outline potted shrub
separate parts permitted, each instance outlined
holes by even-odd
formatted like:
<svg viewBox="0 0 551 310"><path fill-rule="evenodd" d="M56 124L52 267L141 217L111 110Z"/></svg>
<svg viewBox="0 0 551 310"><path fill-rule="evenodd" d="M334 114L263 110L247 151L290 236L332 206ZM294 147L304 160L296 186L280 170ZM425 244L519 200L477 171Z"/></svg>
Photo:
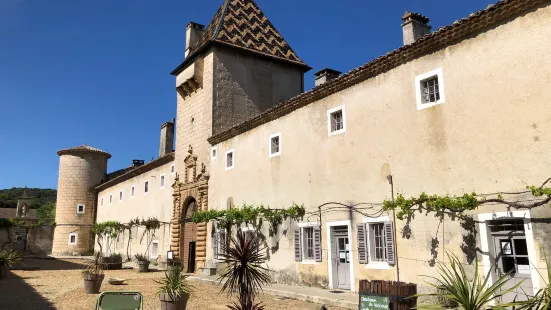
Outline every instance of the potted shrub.
<svg viewBox="0 0 551 310"><path fill-rule="evenodd" d="M173 258L175 259L171 259L167 260L167 274L171 275L177 267L183 268L183 264L182 260L178 258Z"/></svg>
<svg viewBox="0 0 551 310"><path fill-rule="evenodd" d="M1 251L0 252L0 279L5 277L7 274L10 268L15 264L21 261L21 256L16 252L12 250L3 250Z"/></svg>
<svg viewBox="0 0 551 310"><path fill-rule="evenodd" d="M138 254L136 254L135 257L137 260L138 266L139 268L139 272L147 272L149 271L149 267L150 261L147 257L146 255Z"/></svg>
<svg viewBox="0 0 551 310"><path fill-rule="evenodd" d="M118 270L122 269L122 256L119 254L112 254L108 257L102 257L102 261L106 270Z"/></svg>
<svg viewBox="0 0 551 310"><path fill-rule="evenodd" d="M95 294L99 293L104 276L104 267L100 253L97 253L93 260L92 260L87 264L82 272L84 281L84 289L86 294Z"/></svg>
<svg viewBox="0 0 551 310"><path fill-rule="evenodd" d="M161 285L157 293L161 302L161 310L185 310L190 296L192 292L193 288L183 271L181 265L175 265L172 273L165 273L165 279L156 282Z"/></svg>

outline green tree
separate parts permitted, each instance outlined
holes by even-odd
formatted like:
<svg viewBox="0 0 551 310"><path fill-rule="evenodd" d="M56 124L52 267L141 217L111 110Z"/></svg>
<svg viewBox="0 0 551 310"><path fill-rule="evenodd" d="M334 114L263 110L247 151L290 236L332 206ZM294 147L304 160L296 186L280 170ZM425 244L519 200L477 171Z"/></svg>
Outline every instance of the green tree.
<svg viewBox="0 0 551 310"><path fill-rule="evenodd" d="M50 221L54 221L55 219L56 206L55 202L49 202L37 209L37 217L39 221L45 222Z"/></svg>

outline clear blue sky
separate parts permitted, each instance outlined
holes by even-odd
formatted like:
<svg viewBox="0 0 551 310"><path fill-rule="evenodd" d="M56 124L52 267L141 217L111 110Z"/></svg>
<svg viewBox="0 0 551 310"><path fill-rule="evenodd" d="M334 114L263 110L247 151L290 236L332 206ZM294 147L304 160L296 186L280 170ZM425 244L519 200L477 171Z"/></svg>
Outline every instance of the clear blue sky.
<svg viewBox="0 0 551 310"><path fill-rule="evenodd" d="M185 27L190 20L207 25L223 0L94 0L0 0L0 189L23 186L49 188L57 188L58 158L56 150L86 144L111 152L109 171L128 166L132 159L150 160L158 155L159 129L161 124L176 115L176 95L174 78L168 74L184 59ZM430 17L433 29L449 24L498 0L465 0L461 1L417 0L376 1L356 0L327 1L323 0L256 0L259 6L302 59L313 68L306 76L306 90L313 86L312 72L327 67L346 72L400 46L402 42L400 19L405 10L419 12Z"/></svg>

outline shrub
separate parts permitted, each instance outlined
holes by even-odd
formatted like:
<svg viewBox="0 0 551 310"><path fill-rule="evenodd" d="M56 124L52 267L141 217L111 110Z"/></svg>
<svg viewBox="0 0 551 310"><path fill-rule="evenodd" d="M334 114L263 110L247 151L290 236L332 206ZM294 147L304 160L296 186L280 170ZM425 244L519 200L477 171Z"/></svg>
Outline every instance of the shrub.
<svg viewBox="0 0 551 310"><path fill-rule="evenodd" d="M146 255L140 254L135 254L135 258L139 261L148 261L149 263L149 259Z"/></svg>
<svg viewBox="0 0 551 310"><path fill-rule="evenodd" d="M19 263L21 260L21 255L19 255L16 251L10 250L1 250L0 253L0 267L2 266L6 266L9 268L13 267L13 265Z"/></svg>

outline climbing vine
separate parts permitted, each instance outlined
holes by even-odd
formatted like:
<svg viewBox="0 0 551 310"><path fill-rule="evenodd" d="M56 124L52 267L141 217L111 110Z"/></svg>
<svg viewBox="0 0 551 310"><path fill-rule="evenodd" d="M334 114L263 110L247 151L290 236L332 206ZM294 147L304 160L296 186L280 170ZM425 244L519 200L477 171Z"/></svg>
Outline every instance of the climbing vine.
<svg viewBox="0 0 551 310"><path fill-rule="evenodd" d="M257 206L244 204L241 208L235 208L227 210L212 210L198 211L193 214L192 219L193 223L206 223L212 221L217 221L221 228L227 228L233 225L252 224L258 228L261 227L264 220L268 222L270 226L270 235L274 235L277 230L277 227L285 220L289 219L297 221L302 220L305 214L305 210L304 206L293 203L293 205L286 209L272 209L263 205Z"/></svg>

